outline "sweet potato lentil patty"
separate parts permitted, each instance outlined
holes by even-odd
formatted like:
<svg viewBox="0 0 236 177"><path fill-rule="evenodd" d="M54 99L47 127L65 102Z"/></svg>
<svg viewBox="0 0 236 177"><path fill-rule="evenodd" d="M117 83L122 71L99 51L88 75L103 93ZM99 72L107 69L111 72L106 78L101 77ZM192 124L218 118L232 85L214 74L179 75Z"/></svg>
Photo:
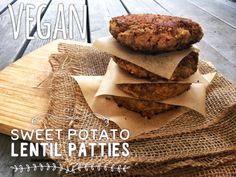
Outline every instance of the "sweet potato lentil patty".
<svg viewBox="0 0 236 177"><path fill-rule="evenodd" d="M196 52L191 52L190 54L183 58L176 68L170 80L177 81L182 80L187 78L193 74L197 71L198 59L198 53ZM113 60L117 63L119 67L125 70L131 74L137 77L142 78L149 79L154 81L157 80L165 80L162 77L150 72L143 68L127 61L119 58L115 56L112 56Z"/></svg>
<svg viewBox="0 0 236 177"><path fill-rule="evenodd" d="M144 117L151 118L153 115L161 113L172 109L177 107L177 106L161 103L153 101L144 100L136 99L132 98L122 97L113 96L114 101L116 102L119 107L123 107L129 110L134 111L139 113Z"/></svg>
<svg viewBox="0 0 236 177"><path fill-rule="evenodd" d="M199 24L189 19L185 18L155 14L132 14L124 16L119 16L115 17L110 20L110 32L115 39L121 44L130 48L134 50L139 51L150 53L157 53L183 49L189 47L193 44L201 40L203 33L202 29Z"/></svg>
<svg viewBox="0 0 236 177"><path fill-rule="evenodd" d="M119 89L120 89L124 92L134 97L139 99L150 100L164 100L173 97L177 96L185 92L190 89L191 84L189 83L143 83L139 84L122 84L118 85Z"/></svg>

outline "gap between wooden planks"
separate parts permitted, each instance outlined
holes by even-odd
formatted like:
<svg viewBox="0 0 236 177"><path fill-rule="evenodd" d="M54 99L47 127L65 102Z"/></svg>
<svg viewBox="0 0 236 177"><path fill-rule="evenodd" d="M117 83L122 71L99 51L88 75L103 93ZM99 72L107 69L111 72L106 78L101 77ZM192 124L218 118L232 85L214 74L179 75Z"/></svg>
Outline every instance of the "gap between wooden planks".
<svg viewBox="0 0 236 177"><path fill-rule="evenodd" d="M40 114L47 112L49 98L47 93L46 88L40 87L36 88L41 82L47 78L51 71L51 67L48 61L48 57L53 53L58 53L57 48L58 44L62 42L72 44L81 44L81 42L65 40L59 39L40 48L30 53L4 69L0 73L0 133L10 135L12 129L20 129L24 131L30 131L36 127L32 125L32 118Z"/></svg>

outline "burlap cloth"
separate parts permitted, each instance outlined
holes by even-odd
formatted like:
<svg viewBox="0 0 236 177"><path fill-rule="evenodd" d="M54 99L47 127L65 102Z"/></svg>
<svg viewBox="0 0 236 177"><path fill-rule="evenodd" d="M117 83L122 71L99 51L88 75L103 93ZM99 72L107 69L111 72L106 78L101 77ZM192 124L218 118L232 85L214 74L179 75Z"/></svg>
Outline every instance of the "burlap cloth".
<svg viewBox="0 0 236 177"><path fill-rule="evenodd" d="M218 72L212 83L207 89L206 108L207 113L206 118L192 110L180 116L159 129L142 135L135 139L129 140L129 148L130 154L128 157L110 158L106 157L102 158L98 156L92 157L80 158L76 156L71 157L67 155L68 140L67 139L67 131L69 128L82 129L91 129L95 128L99 130L115 128L120 129L117 125L111 122L106 127L103 121L95 117L87 104L77 83L70 75L104 75L110 58L110 56L91 47L67 44L59 44L59 53L51 55L49 59L53 72L48 80L49 86L50 101L47 115L42 122L42 128L49 128L53 129L60 128L64 130L61 139L56 142L61 145L61 149L63 153L63 158L57 160L65 166L75 170L75 174L66 174L66 176L161 176L225 176L236 175L236 147L236 88ZM200 61L199 66L199 70L203 74L217 71L213 67L204 61ZM108 170L101 169L100 171L92 167L98 164L102 166L106 166ZM70 142L80 143L78 139L72 139ZM129 169L124 173L122 169L129 165ZM113 166L115 170L111 172ZM79 167L87 167L84 169Z"/></svg>

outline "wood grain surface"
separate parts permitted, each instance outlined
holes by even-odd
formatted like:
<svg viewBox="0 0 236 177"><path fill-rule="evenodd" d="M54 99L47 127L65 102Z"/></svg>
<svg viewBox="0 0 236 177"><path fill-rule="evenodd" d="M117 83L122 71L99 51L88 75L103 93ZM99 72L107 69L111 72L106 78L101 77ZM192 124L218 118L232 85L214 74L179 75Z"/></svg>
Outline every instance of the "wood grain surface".
<svg viewBox="0 0 236 177"><path fill-rule="evenodd" d="M53 53L57 53L57 49L58 43L62 42L66 43L75 44L81 44L78 42L74 41L56 40L51 43L44 46L30 53L1 71L0 72L0 133L10 135L12 129L17 129L25 131L30 131L35 128L37 128L37 125L32 125L32 120L35 116L40 115L47 112L48 102L48 97L47 90L46 86L39 86L49 75L51 71L50 63L49 65L48 61L48 57ZM12 141L9 136L1 135L0 144L4 144L4 148L0 148L0 165L0 177L6 177L14 175L12 170L9 167L16 164L30 164L34 163L31 158L17 158L11 157L10 151L12 146L10 145ZM37 177L43 174L43 176L47 174L49 176L57 176L57 172L52 173L40 172L35 172L29 173L26 172L22 173L18 173L15 175L24 177L33 175ZM20 150L19 146L21 141L17 141L17 145L16 149ZM40 163L42 161L42 157L38 157Z"/></svg>

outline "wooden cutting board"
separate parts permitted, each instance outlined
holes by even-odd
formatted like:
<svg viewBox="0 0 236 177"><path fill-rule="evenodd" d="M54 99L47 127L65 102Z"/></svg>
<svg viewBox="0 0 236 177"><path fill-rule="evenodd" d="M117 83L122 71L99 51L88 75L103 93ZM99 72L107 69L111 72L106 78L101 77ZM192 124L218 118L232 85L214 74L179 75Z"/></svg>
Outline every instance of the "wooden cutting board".
<svg viewBox="0 0 236 177"><path fill-rule="evenodd" d="M32 118L43 113L47 113L48 100L48 96L45 88L41 87L36 87L47 78L51 71L50 63L49 65L48 61L48 57L53 53L57 53L57 49L58 43L62 42L66 43L75 44L81 44L81 42L60 40L57 40L44 46L23 57L14 63L10 65L1 71L0 72L0 132L5 134L10 135L12 128L20 129L26 131L30 131L37 126L32 125Z"/></svg>

